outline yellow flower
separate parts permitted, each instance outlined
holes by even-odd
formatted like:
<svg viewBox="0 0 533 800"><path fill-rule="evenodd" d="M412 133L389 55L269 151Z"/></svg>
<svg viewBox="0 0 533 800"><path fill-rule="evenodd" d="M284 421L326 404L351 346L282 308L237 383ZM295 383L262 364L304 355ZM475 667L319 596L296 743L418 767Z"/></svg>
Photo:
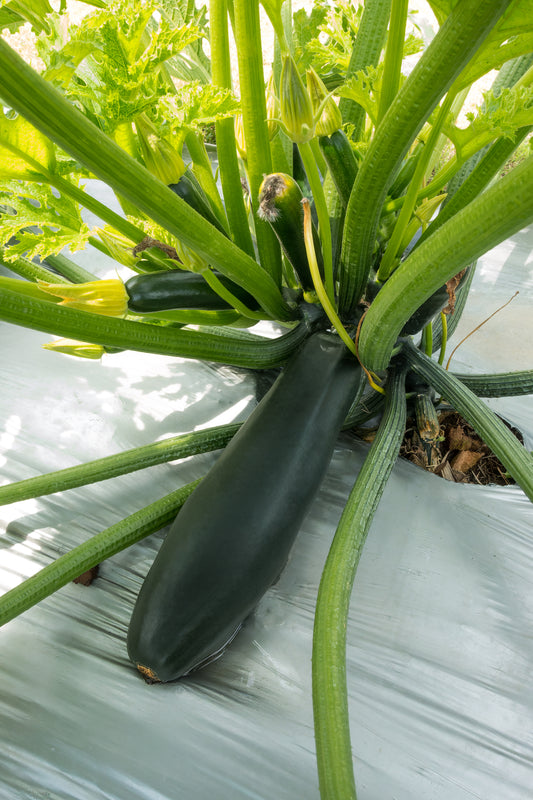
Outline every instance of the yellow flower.
<svg viewBox="0 0 533 800"><path fill-rule="evenodd" d="M88 343L71 339L61 338L41 346L45 349L60 352L68 355L97 360L101 358L105 351L103 346L96 344Z"/></svg>
<svg viewBox="0 0 533 800"><path fill-rule="evenodd" d="M118 279L107 279L78 284L54 284L39 280L38 285L41 290L62 299L60 304L76 309L113 317L122 316L128 312L128 295L123 282Z"/></svg>

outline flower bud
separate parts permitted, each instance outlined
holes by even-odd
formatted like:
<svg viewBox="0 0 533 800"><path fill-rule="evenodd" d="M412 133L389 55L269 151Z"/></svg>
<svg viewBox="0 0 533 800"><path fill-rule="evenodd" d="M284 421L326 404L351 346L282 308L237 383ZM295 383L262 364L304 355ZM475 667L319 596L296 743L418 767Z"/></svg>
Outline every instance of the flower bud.
<svg viewBox="0 0 533 800"><path fill-rule="evenodd" d="M105 227L96 229L99 237L107 249L111 257L119 263L130 268L134 267L138 261L138 256L134 255L133 250L136 243L118 232L110 226Z"/></svg>
<svg viewBox="0 0 533 800"><path fill-rule="evenodd" d="M312 106L316 121L315 135L320 136L330 136L342 127L342 118L340 110L337 104L328 92L323 82L315 70L312 67L307 70L307 88L311 101Z"/></svg>
<svg viewBox="0 0 533 800"><path fill-rule="evenodd" d="M141 115L135 121L141 153L146 167L151 173L167 185L177 183L185 171L185 164L181 156L169 142L159 136L155 128L145 116Z"/></svg>
<svg viewBox="0 0 533 800"><path fill-rule="evenodd" d="M280 85L280 116L286 132L293 142L298 143L308 142L314 135L314 116L310 97L302 81L296 65L291 55L283 56Z"/></svg>
<svg viewBox="0 0 533 800"><path fill-rule="evenodd" d="M271 74L267 84L266 91L267 124L269 139L272 140L278 131L279 126L278 122L280 115L279 101L276 94L275 85L273 74Z"/></svg>

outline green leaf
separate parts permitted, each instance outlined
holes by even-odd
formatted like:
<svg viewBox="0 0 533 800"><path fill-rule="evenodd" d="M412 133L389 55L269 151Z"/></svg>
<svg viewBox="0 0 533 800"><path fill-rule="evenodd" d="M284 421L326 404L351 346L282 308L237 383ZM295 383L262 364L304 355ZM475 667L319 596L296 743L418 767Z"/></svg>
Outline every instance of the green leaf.
<svg viewBox="0 0 533 800"><path fill-rule="evenodd" d="M498 138L503 137L512 139L519 128L526 126L533 125L533 87L518 86L504 89L496 98L491 91L484 94L484 111L480 110L477 114L467 114L467 118L471 123L465 128L460 128L451 121L443 127L443 131L454 144L459 161L464 161L486 145Z"/></svg>
<svg viewBox="0 0 533 800"><path fill-rule="evenodd" d="M8 116L0 109L0 178L10 178L27 179L39 173L53 171L55 162L54 147L50 140L41 133L21 116Z"/></svg>
<svg viewBox="0 0 533 800"><path fill-rule="evenodd" d="M374 126L377 121L380 87L381 89L382 69L379 67L369 67L363 70L360 70L345 83L335 90L335 94L343 98L353 100L363 108L370 118Z"/></svg>
<svg viewBox="0 0 533 800"><path fill-rule="evenodd" d="M303 62L306 68L312 64L316 71L320 74L333 73L343 75L347 72L356 36L358 31L363 9L362 5L355 5L347 0L338 0L333 7L329 8L324 16L324 9L321 4L317 10L313 9L308 19L307 34L315 27L314 35L302 44L302 49Z"/></svg>
<svg viewBox="0 0 533 800"><path fill-rule="evenodd" d="M318 38L320 31L320 26L326 19L327 15L328 5L321 0L317 0L309 14L303 9L298 10L293 17L293 35L294 55L295 59L300 65L302 69L306 69L311 63L311 59L307 51L307 47L310 41Z"/></svg>
<svg viewBox="0 0 533 800"><path fill-rule="evenodd" d="M48 185L33 183L24 185L14 181L3 184L0 194L0 202L13 210L0 216L0 241L6 241L15 236L18 242L5 249L3 257L7 262L24 254L31 259L38 255L41 259L58 253L67 246L73 251L83 249L92 232L80 216L79 206L70 199L52 190Z"/></svg>
<svg viewBox="0 0 533 800"><path fill-rule="evenodd" d="M199 130L202 126L234 116L240 111L240 104L231 91L211 84L203 84L199 82L194 82L177 89L175 94L165 96L160 99L154 121L160 124L162 133L166 125L174 130L191 127Z"/></svg>
<svg viewBox="0 0 533 800"><path fill-rule="evenodd" d="M486 39L474 58L470 62L458 79L458 91L466 87L493 69L498 69L509 60L533 52L533 0L514 0Z"/></svg>
<svg viewBox="0 0 533 800"><path fill-rule="evenodd" d="M4 28L4 19L9 26L11 17L11 24L15 23L17 17L22 21L20 23L29 22L36 33L38 33L43 30L47 31L51 30L46 16L53 13L53 9L47 0L11 0L9 3L4 0L0 5L0 29Z"/></svg>
<svg viewBox="0 0 533 800"><path fill-rule="evenodd" d="M169 91L169 80L164 66L204 35L199 28L191 24L176 24L167 17L161 17L157 22L153 14L158 9L155 3L139 4L133 0L114 0L105 9L86 16L79 26L71 26L67 43L61 47L62 37L59 27L47 40L43 38L40 44L40 52L49 65L44 77L53 83L61 86L67 97L85 112L101 129L111 133L118 127L153 107L159 98Z"/></svg>

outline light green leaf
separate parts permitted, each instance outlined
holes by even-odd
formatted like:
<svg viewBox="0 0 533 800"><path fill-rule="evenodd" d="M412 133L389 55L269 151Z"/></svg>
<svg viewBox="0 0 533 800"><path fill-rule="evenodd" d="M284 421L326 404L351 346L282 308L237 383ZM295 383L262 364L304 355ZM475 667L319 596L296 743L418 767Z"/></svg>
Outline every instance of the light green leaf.
<svg viewBox="0 0 533 800"><path fill-rule="evenodd" d="M459 128L450 121L444 126L443 131L454 144L459 162L463 162L486 145L498 138L505 137L512 138L519 128L533 124L533 87L516 86L511 88L506 88L496 98L491 92L485 93L483 107L487 110L479 111L477 115L471 113L466 116L470 123L466 128Z"/></svg>
<svg viewBox="0 0 533 800"><path fill-rule="evenodd" d="M0 240L6 242L13 236L19 241L5 249L3 256L6 262L24 254L30 259L38 256L42 258L59 253L66 245L73 251L83 249L92 232L81 218L79 206L69 198L53 191L48 185L35 183L25 184L14 181L7 181L2 187L0 194L0 205L10 208L10 213L3 213L0 217Z"/></svg>
<svg viewBox="0 0 533 800"><path fill-rule="evenodd" d="M166 95L160 102L158 108L158 115L164 120L171 120L171 126L174 130L187 127L200 128L205 125L236 115L240 109L239 103L231 91L209 84L208 85L195 82L176 90L176 95Z"/></svg>
<svg viewBox="0 0 533 800"><path fill-rule="evenodd" d="M29 22L36 33L38 33L43 30L50 31L47 15L53 13L53 9L47 0L11 0L7 2L5 0L1 0L0 5L0 29L6 25L10 27L15 21L17 16L23 22Z"/></svg>
<svg viewBox="0 0 533 800"><path fill-rule="evenodd" d="M475 57L472 59L458 79L457 84L458 91L468 86L493 69L498 69L507 61L533 51L533 0L514 0L486 38Z"/></svg>
<svg viewBox="0 0 533 800"><path fill-rule="evenodd" d="M305 43L304 63L307 68L311 63L319 74L338 73L342 75L346 73L357 34L363 9L361 5L356 6L348 0L339 0L333 7L329 8L325 17L318 21L316 35ZM308 20L313 22L313 11ZM321 4L318 9L323 9Z"/></svg>
<svg viewBox="0 0 533 800"><path fill-rule="evenodd" d="M379 94L381 85L382 69L380 68L369 67L365 70L360 70L347 81L335 90L335 94L343 98L351 99L363 107L375 126L378 114Z"/></svg>
<svg viewBox="0 0 533 800"><path fill-rule="evenodd" d="M53 171L55 162L54 145L42 134L21 116L8 116L0 109L0 178L10 178L31 179L36 174Z"/></svg>

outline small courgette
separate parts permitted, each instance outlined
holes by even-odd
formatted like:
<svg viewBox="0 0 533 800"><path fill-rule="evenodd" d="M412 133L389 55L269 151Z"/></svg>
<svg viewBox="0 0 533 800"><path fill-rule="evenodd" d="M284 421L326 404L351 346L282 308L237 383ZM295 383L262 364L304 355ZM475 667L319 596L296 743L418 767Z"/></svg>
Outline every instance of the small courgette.
<svg viewBox="0 0 533 800"><path fill-rule="evenodd" d="M232 307L210 287L201 274L178 269L136 275L126 281L125 286L128 297L128 307L130 311L142 314L173 309L191 309L220 310ZM259 306L255 298L235 283L217 272L217 276L226 289L249 308L258 310Z"/></svg>
<svg viewBox="0 0 533 800"><path fill-rule="evenodd" d="M303 194L298 183L289 175L284 173L273 173L266 176L261 184L259 198L259 216L271 225L286 256L294 270L304 290L313 290L314 287L309 267L304 238L304 214L302 204ZM319 235L313 224L313 239L320 272L323 274L323 261Z"/></svg>
<svg viewBox="0 0 533 800"><path fill-rule="evenodd" d="M329 136L320 136L319 144L344 208L347 206L358 169L358 165L354 152L346 135L343 130L338 130Z"/></svg>

